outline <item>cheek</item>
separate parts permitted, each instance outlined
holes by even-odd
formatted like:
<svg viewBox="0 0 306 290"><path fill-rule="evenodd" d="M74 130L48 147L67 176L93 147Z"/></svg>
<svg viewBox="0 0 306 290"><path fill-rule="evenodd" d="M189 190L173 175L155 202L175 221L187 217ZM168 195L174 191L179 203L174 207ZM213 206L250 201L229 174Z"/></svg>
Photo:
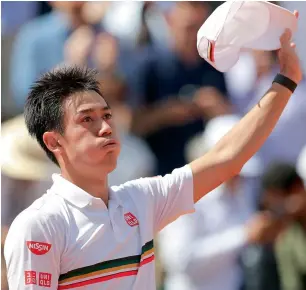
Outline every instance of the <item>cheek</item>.
<svg viewBox="0 0 306 290"><path fill-rule="evenodd" d="M69 157L69 159L82 159L93 158L93 156L97 156L100 150L99 149L95 144L96 144L96 139L93 135L88 132L77 132L76 130L73 132L68 136L66 136L66 153Z"/></svg>
<svg viewBox="0 0 306 290"><path fill-rule="evenodd" d="M75 149L71 149L74 150L78 158L85 160L88 159L93 159L97 158L103 154L102 150L97 146L95 144L95 140L92 138L85 138L80 140L79 141L79 142L74 145L71 146Z"/></svg>

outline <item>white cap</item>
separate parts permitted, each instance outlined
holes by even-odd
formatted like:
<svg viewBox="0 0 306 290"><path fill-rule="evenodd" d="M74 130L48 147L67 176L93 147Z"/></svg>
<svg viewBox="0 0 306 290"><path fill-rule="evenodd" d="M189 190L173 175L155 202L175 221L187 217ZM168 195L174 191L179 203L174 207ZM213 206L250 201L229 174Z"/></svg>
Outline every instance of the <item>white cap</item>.
<svg viewBox="0 0 306 290"><path fill-rule="evenodd" d="M281 7L265 1L227 1L216 9L205 22L199 30L197 36L197 47L200 56L221 72L227 71L237 63L241 51L251 49L272 51L280 48L280 37L287 27L294 33L297 31L297 19L293 13Z"/></svg>
<svg viewBox="0 0 306 290"><path fill-rule="evenodd" d="M240 117L233 115L222 115L224 116L219 116L212 119L207 123L206 128L202 137L202 143L206 150L210 149L224 136L240 121ZM258 156L254 155L243 167L240 173L241 176L250 177L257 177L261 174L263 169L261 160Z"/></svg>

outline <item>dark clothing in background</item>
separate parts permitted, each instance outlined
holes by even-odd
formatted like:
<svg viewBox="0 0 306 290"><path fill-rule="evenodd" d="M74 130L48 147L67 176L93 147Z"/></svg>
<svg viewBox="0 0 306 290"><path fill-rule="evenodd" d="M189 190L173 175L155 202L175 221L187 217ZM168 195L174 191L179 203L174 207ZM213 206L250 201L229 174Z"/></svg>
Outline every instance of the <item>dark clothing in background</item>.
<svg viewBox="0 0 306 290"><path fill-rule="evenodd" d="M242 254L242 266L244 273L244 281L243 290L281 290L279 273L278 271L277 262L275 257L273 245L251 245L244 250Z"/></svg>
<svg viewBox="0 0 306 290"><path fill-rule="evenodd" d="M141 78L139 82L141 86L140 93L144 97L143 102L146 106L154 103L164 101L168 98L183 98L186 100L191 100L196 90L204 86L210 86L214 87L226 95L227 91L223 74L217 71L205 61L201 59L196 64L188 66L181 61L176 54L166 48L152 48L148 54L151 58L145 61L145 66L142 71ZM186 125L165 128L152 134L147 136L146 140L158 159L158 170L157 174L165 174L170 172L174 169L185 165L186 161L184 155L185 145L191 138L204 129L204 123L202 118Z"/></svg>

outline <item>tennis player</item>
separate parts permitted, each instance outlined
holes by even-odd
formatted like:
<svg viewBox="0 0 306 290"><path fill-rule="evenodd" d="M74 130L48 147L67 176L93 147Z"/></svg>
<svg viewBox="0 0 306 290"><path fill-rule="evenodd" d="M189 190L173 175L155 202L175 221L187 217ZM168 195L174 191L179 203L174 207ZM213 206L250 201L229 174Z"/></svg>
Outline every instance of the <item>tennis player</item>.
<svg viewBox="0 0 306 290"><path fill-rule="evenodd" d="M120 149L120 143L113 123L111 110L99 89L93 71L76 68L59 69L44 75L33 85L25 106L25 121L30 134L36 138L51 160L61 168L61 175L53 175L53 186L28 208L18 215L12 224L7 237L4 251L7 268L8 281L10 289L89 289L152 290L156 288L155 279L154 252L153 238L160 230L180 216L194 211L194 203L222 183L239 173L243 166L260 147L272 131L302 76L299 60L291 39L291 31L286 31L281 37L281 48L279 52L280 73L259 103L209 152L197 160L162 177L146 178L128 182L120 186L109 187L107 180L108 174L115 169ZM261 231L267 231L269 227L262 227Z"/></svg>

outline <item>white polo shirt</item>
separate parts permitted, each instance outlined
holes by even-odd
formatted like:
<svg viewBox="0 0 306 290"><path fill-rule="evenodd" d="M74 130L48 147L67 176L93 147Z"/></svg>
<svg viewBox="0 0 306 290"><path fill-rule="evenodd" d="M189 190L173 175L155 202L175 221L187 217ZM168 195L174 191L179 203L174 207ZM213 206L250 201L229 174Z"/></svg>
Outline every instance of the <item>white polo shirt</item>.
<svg viewBox="0 0 306 290"><path fill-rule="evenodd" d="M7 266L9 289L76 289L139 289L156 289L155 278L154 251L153 238L157 232L180 216L194 211L192 171L187 165L163 177L143 178L110 188L108 209L101 199L93 197L78 187L58 175L53 175L54 183L50 190L28 208L18 215L12 224L5 243L4 253Z"/></svg>

